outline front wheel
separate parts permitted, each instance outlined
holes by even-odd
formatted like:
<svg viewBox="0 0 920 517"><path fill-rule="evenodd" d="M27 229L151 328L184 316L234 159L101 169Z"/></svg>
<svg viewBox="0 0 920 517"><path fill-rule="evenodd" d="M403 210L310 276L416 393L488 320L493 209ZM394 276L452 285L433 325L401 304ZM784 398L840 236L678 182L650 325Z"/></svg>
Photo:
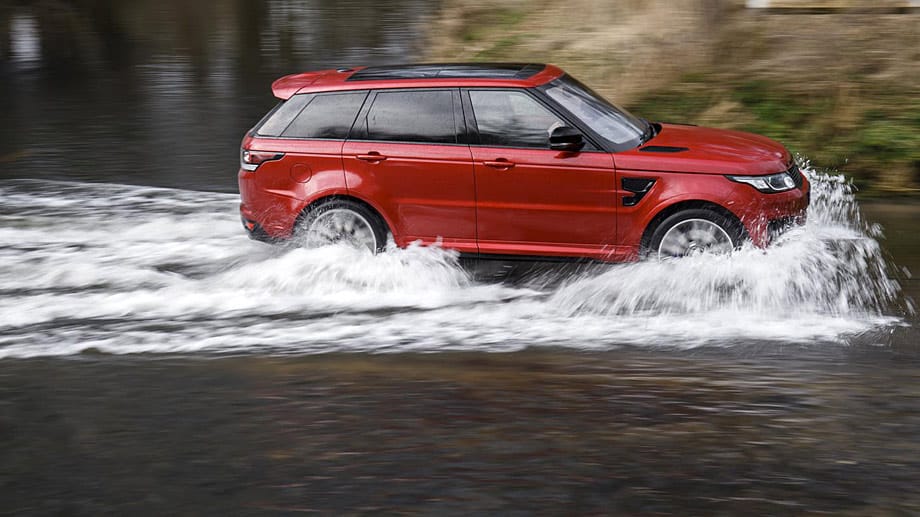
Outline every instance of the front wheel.
<svg viewBox="0 0 920 517"><path fill-rule="evenodd" d="M743 226L736 220L709 209L688 209L671 215L659 224L653 233L645 256L661 260L696 255L704 253L729 254L743 243L745 235Z"/></svg>
<svg viewBox="0 0 920 517"><path fill-rule="evenodd" d="M297 239L308 247L318 247L342 243L361 249L367 249L373 253L384 251L387 233L385 224L377 214L362 204L349 200L338 199L323 203L310 209L299 223L295 234Z"/></svg>

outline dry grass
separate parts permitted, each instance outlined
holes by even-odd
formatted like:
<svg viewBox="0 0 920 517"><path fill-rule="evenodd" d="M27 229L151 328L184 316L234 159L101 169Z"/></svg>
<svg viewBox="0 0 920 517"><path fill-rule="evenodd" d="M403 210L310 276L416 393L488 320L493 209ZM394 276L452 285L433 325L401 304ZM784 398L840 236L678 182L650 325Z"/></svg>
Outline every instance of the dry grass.
<svg viewBox="0 0 920 517"><path fill-rule="evenodd" d="M663 84L674 80L687 70L705 66L710 60L713 41L705 34L714 27L699 2L671 2L663 0L608 2L592 0L572 0L567 2L502 0L495 2L468 0L448 4L434 25L430 57L435 60L522 61L553 62L561 65L605 93L620 100L637 98L651 85Z"/></svg>

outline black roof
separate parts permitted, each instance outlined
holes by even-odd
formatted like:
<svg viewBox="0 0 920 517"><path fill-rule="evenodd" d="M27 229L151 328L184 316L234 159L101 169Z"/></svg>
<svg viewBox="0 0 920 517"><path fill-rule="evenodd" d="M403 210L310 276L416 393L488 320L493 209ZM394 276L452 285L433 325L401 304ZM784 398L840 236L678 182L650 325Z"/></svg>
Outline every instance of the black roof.
<svg viewBox="0 0 920 517"><path fill-rule="evenodd" d="M356 72L347 78L347 81L402 79L446 78L451 79L469 78L500 79L527 79L543 70L546 66L542 64L488 63L473 63L469 64L428 64L406 65L378 66L365 68Z"/></svg>

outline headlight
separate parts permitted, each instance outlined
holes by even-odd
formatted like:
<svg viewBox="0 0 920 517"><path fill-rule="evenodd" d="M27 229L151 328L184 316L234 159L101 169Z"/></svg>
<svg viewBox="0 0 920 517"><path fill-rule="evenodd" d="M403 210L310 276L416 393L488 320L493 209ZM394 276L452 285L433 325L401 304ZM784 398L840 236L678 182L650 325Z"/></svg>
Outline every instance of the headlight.
<svg viewBox="0 0 920 517"><path fill-rule="evenodd" d="M771 193L787 191L795 188L795 180L786 172L764 176L726 176L729 180L750 185L759 191L765 193Z"/></svg>

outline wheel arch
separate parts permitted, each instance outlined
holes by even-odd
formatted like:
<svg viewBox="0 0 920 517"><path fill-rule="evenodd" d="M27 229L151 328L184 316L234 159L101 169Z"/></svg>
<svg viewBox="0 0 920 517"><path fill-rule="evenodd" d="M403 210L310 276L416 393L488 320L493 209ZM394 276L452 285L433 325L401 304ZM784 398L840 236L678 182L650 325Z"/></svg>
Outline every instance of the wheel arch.
<svg viewBox="0 0 920 517"><path fill-rule="evenodd" d="M349 201L357 203L365 207L378 217L385 226L386 233L394 234L393 225L389 219L376 207L371 203L361 198L348 194L335 193L326 195L313 200L302 209L295 220L294 227L296 229L313 209L324 204L335 201Z"/></svg>
<svg viewBox="0 0 920 517"><path fill-rule="evenodd" d="M639 248L640 254L647 250L655 231L662 222L669 217L682 211L693 209L701 209L710 210L732 221L737 224L744 240L750 239L747 229L739 217L730 210L714 202L710 201L694 199L695 200L684 200L665 206L654 215L646 226L641 237Z"/></svg>

